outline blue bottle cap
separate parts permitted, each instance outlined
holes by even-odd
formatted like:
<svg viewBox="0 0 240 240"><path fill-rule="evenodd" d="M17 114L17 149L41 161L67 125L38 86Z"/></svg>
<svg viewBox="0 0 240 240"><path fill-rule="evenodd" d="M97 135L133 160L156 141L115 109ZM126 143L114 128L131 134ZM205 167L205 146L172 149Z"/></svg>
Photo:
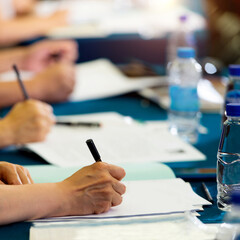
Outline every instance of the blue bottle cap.
<svg viewBox="0 0 240 240"><path fill-rule="evenodd" d="M193 48L185 47L181 47L177 49L177 56L180 58L187 58L185 59L190 58L194 58L195 56L195 50Z"/></svg>
<svg viewBox="0 0 240 240"><path fill-rule="evenodd" d="M188 18L187 19L187 15L181 15L179 18L179 19L181 22L185 22Z"/></svg>
<svg viewBox="0 0 240 240"><path fill-rule="evenodd" d="M232 76L240 76L240 65L229 65L229 74Z"/></svg>
<svg viewBox="0 0 240 240"><path fill-rule="evenodd" d="M235 117L239 117L240 115L240 103L230 103L226 105L226 115L228 116Z"/></svg>

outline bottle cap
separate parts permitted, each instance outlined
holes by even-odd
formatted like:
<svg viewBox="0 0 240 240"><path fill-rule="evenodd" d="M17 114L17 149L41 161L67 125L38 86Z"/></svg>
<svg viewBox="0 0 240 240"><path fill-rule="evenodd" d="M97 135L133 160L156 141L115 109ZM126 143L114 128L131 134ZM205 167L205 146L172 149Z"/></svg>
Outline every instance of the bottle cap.
<svg viewBox="0 0 240 240"><path fill-rule="evenodd" d="M240 115L240 103L230 103L226 105L226 115L228 116L235 117L239 117Z"/></svg>
<svg viewBox="0 0 240 240"><path fill-rule="evenodd" d="M177 56L180 58L194 58L195 56L195 50L193 48L185 47L181 47L177 49Z"/></svg>
<svg viewBox="0 0 240 240"><path fill-rule="evenodd" d="M229 65L229 74L232 76L240 76L240 65Z"/></svg>
<svg viewBox="0 0 240 240"><path fill-rule="evenodd" d="M187 15L181 15L179 18L179 19L181 22L185 22L187 19Z"/></svg>

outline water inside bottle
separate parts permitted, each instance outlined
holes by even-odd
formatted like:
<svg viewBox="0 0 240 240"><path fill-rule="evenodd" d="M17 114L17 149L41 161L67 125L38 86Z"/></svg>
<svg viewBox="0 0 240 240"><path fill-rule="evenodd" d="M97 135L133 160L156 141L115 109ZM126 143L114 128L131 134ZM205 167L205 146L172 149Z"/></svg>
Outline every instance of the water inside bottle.
<svg viewBox="0 0 240 240"><path fill-rule="evenodd" d="M169 120L169 128L170 132L174 135L177 135L185 141L191 143L196 143L198 139L199 129L199 125L200 113L196 112L183 112L173 111L169 111L169 116L168 114Z"/></svg>
<svg viewBox="0 0 240 240"><path fill-rule="evenodd" d="M218 155L218 163L217 161L218 167L217 181L218 189L218 193L217 197L218 201L218 207L223 210L227 210L226 211L231 209L230 202L230 197L232 192L235 191L240 191L240 156L239 154L235 154L219 152Z"/></svg>
<svg viewBox="0 0 240 240"><path fill-rule="evenodd" d="M240 128L238 124L224 124L223 131L219 147L217 158L217 181L218 193L217 197L218 201L218 207L223 210L230 210L231 208L230 202L231 191L240 191L240 145L239 140L240 132Z"/></svg>

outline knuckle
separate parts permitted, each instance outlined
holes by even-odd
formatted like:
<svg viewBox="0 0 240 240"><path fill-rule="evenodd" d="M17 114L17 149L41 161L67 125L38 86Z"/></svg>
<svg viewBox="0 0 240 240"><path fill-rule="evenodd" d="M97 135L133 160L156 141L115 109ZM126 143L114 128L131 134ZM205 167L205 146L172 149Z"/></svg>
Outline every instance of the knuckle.
<svg viewBox="0 0 240 240"><path fill-rule="evenodd" d="M34 121L35 128L37 131L41 131L43 127L44 124L43 123L42 118L35 118Z"/></svg>
<svg viewBox="0 0 240 240"><path fill-rule="evenodd" d="M7 184L12 185L21 185L21 183L16 179L10 179L7 183Z"/></svg>
<svg viewBox="0 0 240 240"><path fill-rule="evenodd" d="M95 214L99 214L105 212L109 210L111 206L111 203L108 201L103 201L99 203L98 203L97 207L94 212Z"/></svg>
<svg viewBox="0 0 240 240"><path fill-rule="evenodd" d="M106 169L106 164L102 162L97 162L92 165L94 169L99 170L101 171Z"/></svg>
<svg viewBox="0 0 240 240"><path fill-rule="evenodd" d="M102 195L105 200L110 200L112 196L112 193L110 189L106 189L102 191Z"/></svg>

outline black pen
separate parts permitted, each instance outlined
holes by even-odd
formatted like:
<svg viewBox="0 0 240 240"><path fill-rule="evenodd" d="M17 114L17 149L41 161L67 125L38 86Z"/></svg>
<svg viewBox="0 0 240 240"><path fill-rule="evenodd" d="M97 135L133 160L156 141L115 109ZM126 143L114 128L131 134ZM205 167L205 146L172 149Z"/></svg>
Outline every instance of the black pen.
<svg viewBox="0 0 240 240"><path fill-rule="evenodd" d="M56 124L59 125L71 126L76 127L74 126L78 127L76 126L91 127L101 127L101 124L98 122L77 122L61 121L57 121Z"/></svg>
<svg viewBox="0 0 240 240"><path fill-rule="evenodd" d="M86 142L87 145L93 157L96 162L102 162L100 155L92 139L88 139Z"/></svg>
<svg viewBox="0 0 240 240"><path fill-rule="evenodd" d="M202 186L206 196L209 202L213 203L213 199L211 195L209 190L204 182L202 182Z"/></svg>
<svg viewBox="0 0 240 240"><path fill-rule="evenodd" d="M13 66L13 70L15 71L17 78L19 84L21 89L24 96L24 99L27 100L29 99L29 96L26 90L22 80L20 76L19 69L18 71L17 65L14 64Z"/></svg>

